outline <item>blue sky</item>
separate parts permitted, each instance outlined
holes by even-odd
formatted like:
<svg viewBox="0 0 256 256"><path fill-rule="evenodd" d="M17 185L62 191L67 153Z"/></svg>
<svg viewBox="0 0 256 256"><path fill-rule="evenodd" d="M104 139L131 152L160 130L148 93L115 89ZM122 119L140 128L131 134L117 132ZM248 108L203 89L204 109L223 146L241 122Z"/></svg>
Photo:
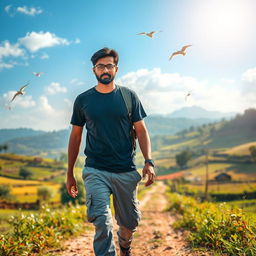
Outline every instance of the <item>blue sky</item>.
<svg viewBox="0 0 256 256"><path fill-rule="evenodd" d="M26 127L45 130L56 130L68 127L72 110L72 105L76 96L96 84L95 78L91 71L90 57L97 50L106 46L116 49L120 55L119 70L116 78L116 82L129 87L137 92L148 114L166 114L183 107L197 105L209 110L216 110L224 112L243 112L245 108L256 107L256 53L255 49L256 41L254 10L256 6L256 2L252 0L181 0L177 1L163 0L100 1L77 0L73 1L62 0L42 1L15 1L1 0L0 5L0 117L0 128L9 128ZM182 45L193 44L187 51L187 56L175 56L170 62L168 59L172 52L179 50ZM6 106L16 91L29 80L25 95L16 98L10 105L11 109ZM154 30L162 30L153 38L135 34ZM31 72L44 72L41 77L34 76ZM191 95L185 102L185 95L191 91Z"/></svg>

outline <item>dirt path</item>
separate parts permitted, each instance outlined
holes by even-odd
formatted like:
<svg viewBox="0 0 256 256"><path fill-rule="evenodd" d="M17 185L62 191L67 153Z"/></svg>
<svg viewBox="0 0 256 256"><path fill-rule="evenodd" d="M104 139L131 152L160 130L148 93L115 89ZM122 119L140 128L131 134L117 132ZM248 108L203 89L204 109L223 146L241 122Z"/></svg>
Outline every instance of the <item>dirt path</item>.
<svg viewBox="0 0 256 256"><path fill-rule="evenodd" d="M135 235L132 247L133 256L159 256L157 255L166 256L197 256L210 255L205 253L199 253L191 252L185 241L181 232L175 232L170 225L174 222L174 218L169 213L164 211L167 204L167 200L164 195L166 188L162 181L158 181L155 186L151 188L140 202L140 208L142 212L142 219ZM92 229L80 236L72 239L70 239L63 244L64 251L59 249L51 251L52 255L73 256L94 256L92 245L94 232L93 225L91 225ZM116 244L117 246L117 241L116 232L118 227L114 222L114 232Z"/></svg>

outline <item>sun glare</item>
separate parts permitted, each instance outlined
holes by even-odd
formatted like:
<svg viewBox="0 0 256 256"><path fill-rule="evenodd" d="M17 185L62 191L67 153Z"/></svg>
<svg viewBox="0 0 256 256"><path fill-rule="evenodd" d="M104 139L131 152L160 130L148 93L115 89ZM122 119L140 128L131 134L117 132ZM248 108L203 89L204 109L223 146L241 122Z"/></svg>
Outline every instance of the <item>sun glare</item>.
<svg viewBox="0 0 256 256"><path fill-rule="evenodd" d="M216 0L210 1L195 2L197 3L194 7L189 25L191 37L202 51L211 58L217 58L230 57L235 55L238 56L244 53L253 40L251 39L255 36L253 23L255 23L255 19L253 16L253 9L255 11L256 3L249 0Z"/></svg>

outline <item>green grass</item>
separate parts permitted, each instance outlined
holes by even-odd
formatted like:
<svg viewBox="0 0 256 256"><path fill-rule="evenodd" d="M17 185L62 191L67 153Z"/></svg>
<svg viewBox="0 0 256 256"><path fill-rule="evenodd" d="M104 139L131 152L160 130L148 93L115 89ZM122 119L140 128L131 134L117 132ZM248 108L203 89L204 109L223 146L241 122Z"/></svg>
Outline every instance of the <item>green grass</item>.
<svg viewBox="0 0 256 256"><path fill-rule="evenodd" d="M0 236L0 255L8 255L12 256L17 255L32 255L43 252L44 249L50 247L59 247L61 241L72 235L73 236L86 230L85 219L86 221L85 206L72 206L70 207L66 206L59 209L51 209L48 207L44 207L38 212L27 214L22 214L18 216L13 216L10 222L12 228L10 232Z"/></svg>
<svg viewBox="0 0 256 256"><path fill-rule="evenodd" d="M242 200L227 202L227 204L233 207L237 208L241 208L243 211L244 215L248 220L249 221L253 221L255 219L256 207L256 199L252 199L250 200Z"/></svg>
<svg viewBox="0 0 256 256"><path fill-rule="evenodd" d="M7 221L9 220L11 216L20 216L22 214L27 215L32 213L36 213L38 211L34 210L24 210L4 209L0 209L0 232L1 234L5 234L12 231L12 225Z"/></svg>
<svg viewBox="0 0 256 256"><path fill-rule="evenodd" d="M209 202L200 203L193 198L171 193L168 193L167 196L169 199L170 204L168 210L179 215L179 219L173 224L174 228L181 229L179 228L190 230L188 238L193 248L202 248L200 247L208 248L221 255L238 256L252 256L256 255L256 216L252 217L249 221L241 209L229 206L230 205L224 203L220 204L208 203Z"/></svg>

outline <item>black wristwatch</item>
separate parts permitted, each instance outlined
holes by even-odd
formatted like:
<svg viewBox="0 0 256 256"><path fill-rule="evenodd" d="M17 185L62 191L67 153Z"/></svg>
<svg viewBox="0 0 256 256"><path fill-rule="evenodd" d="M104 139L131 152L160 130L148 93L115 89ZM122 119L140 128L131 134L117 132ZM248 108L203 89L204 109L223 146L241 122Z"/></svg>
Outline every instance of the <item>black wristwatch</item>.
<svg viewBox="0 0 256 256"><path fill-rule="evenodd" d="M153 167L155 167L155 164L153 160L151 159L146 159L144 163L144 164L148 163Z"/></svg>

